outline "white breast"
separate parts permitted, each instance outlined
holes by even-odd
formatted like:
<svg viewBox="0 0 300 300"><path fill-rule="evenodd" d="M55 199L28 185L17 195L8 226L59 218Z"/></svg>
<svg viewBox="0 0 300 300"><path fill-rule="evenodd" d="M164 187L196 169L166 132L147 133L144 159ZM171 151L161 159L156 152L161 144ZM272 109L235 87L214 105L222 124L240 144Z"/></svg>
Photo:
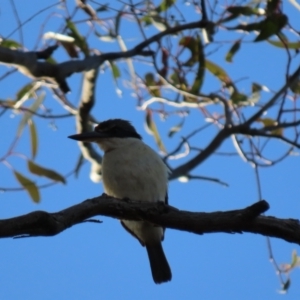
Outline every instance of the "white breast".
<svg viewBox="0 0 300 300"><path fill-rule="evenodd" d="M168 177L168 169L157 153L139 139L133 138L116 138L100 144L100 147L106 151L103 160L102 170L103 172L103 181L105 192L109 195L118 198L128 198L133 200L146 201L165 201L167 191ZM145 222L127 221L122 220L123 224L140 240L142 244L147 244L154 243L163 239L163 229L160 227L155 227Z"/></svg>
<svg viewBox="0 0 300 300"><path fill-rule="evenodd" d="M103 180L105 192L110 195L119 198L129 198L133 200L150 201L164 201L167 192L168 170L166 166L157 153L148 146L138 139L130 138L125 139L118 139L121 145L106 152L103 159Z"/></svg>

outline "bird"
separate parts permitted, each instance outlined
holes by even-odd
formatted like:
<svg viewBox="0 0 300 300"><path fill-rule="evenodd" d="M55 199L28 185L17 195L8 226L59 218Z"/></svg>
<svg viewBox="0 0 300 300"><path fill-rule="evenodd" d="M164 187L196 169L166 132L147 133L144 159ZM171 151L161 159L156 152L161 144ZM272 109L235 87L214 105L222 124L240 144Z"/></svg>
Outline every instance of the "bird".
<svg viewBox="0 0 300 300"><path fill-rule="evenodd" d="M169 169L158 154L153 149L143 142L141 136L132 125L129 121L121 119L109 119L98 124L92 132L86 132L69 136L72 139L83 142L94 142L103 150L104 154L102 162L102 179L104 187L104 192L108 195L116 198L152 202L161 201L168 204L168 177ZM156 284L167 282L171 280L172 276L171 270L163 249L162 244L165 229L145 221L138 221L120 220L123 227L130 233L146 248L150 264L153 279Z"/></svg>

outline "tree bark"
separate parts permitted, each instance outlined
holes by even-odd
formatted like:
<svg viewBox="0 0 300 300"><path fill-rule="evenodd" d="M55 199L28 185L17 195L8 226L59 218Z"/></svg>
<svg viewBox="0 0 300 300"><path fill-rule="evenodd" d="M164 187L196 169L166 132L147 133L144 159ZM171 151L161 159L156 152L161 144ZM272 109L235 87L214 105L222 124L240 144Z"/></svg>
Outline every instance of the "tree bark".
<svg viewBox="0 0 300 300"><path fill-rule="evenodd" d="M104 194L101 196L87 200L81 203L55 213L50 213L43 211L35 211L28 214L4 220L0 220L0 238L15 237L53 236L77 224L90 221L94 221L89 219L99 215L120 219L137 220L143 220L168 228L200 234L220 232L229 233L239 233L248 232L282 239L288 242L300 244L300 227L299 220L291 219L281 219L270 216L261 216L269 207L268 203L263 200L243 209L220 212L205 213L203 212L192 212L180 210L161 202L151 203L140 202L138 201L115 199Z"/></svg>

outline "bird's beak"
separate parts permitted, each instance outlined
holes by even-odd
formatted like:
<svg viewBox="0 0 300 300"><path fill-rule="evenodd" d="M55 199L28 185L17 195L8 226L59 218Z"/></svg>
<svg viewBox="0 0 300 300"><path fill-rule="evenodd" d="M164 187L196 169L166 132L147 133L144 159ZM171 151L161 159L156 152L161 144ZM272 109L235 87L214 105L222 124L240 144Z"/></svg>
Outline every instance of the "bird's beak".
<svg viewBox="0 0 300 300"><path fill-rule="evenodd" d="M95 132L87 132L79 134L75 134L75 135L68 136L68 138L79 141L86 142L96 142L100 139L109 137L110 136L106 133L99 132L93 131Z"/></svg>

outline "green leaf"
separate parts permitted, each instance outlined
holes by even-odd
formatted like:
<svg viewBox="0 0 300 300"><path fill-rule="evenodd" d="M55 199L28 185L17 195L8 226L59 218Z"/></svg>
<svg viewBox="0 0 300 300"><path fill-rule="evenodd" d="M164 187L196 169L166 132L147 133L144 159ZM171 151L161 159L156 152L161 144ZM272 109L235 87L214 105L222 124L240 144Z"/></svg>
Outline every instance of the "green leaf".
<svg viewBox="0 0 300 300"><path fill-rule="evenodd" d="M252 93L248 98L248 100L249 104L253 104L258 102L261 96L260 93L262 89L263 91L263 86L257 83L253 82L252 84L251 91L252 89Z"/></svg>
<svg viewBox="0 0 300 300"><path fill-rule="evenodd" d="M264 126L267 127L271 126L275 126L279 123L277 121L271 118L260 118L256 121L263 123ZM283 134L283 128L277 128L279 129L270 130L271 133L277 135L282 136Z"/></svg>
<svg viewBox="0 0 300 300"><path fill-rule="evenodd" d="M151 17L148 15L144 16L139 20L142 22L143 22L143 26L146 27L151 25L152 24Z"/></svg>
<svg viewBox="0 0 300 300"><path fill-rule="evenodd" d="M14 171L14 174L17 180L24 188L29 194L32 200L37 203L40 202L40 196L39 191L37 187L34 182L27 178L23 175L20 173L16 171Z"/></svg>
<svg viewBox="0 0 300 300"><path fill-rule="evenodd" d="M192 86L190 92L191 94L195 94L195 95L199 94L201 88L204 80L204 75L205 67L204 69L203 65L199 64L199 66L198 71Z"/></svg>
<svg viewBox="0 0 300 300"><path fill-rule="evenodd" d="M221 81L227 84L233 83L232 82L230 78L227 74L226 71L219 66L212 62L208 60L205 60L205 67L215 76Z"/></svg>
<svg viewBox="0 0 300 300"><path fill-rule="evenodd" d="M257 120L260 122L261 122L266 126L271 126L276 125L277 122L273 119L269 118L261 118Z"/></svg>
<svg viewBox="0 0 300 300"><path fill-rule="evenodd" d="M246 95L238 92L239 91L234 91L231 96L231 100L234 102L232 103L239 104L242 102L246 102L248 99Z"/></svg>
<svg viewBox="0 0 300 300"><path fill-rule="evenodd" d="M168 135L170 138L176 133L180 131L184 123L184 119L182 119L182 121L177 125L172 127L169 132Z"/></svg>
<svg viewBox="0 0 300 300"><path fill-rule="evenodd" d="M155 141L159 148L163 153L166 153L166 150L161 139L155 123L152 117L152 114L150 110L147 110L146 113L146 128L149 133L154 136Z"/></svg>
<svg viewBox="0 0 300 300"><path fill-rule="evenodd" d="M112 61L110 61L108 62L112 72L113 77L116 87L116 91L117 93L121 93L121 91L118 86L118 82L117 79L121 76L120 71L116 64Z"/></svg>
<svg viewBox="0 0 300 300"><path fill-rule="evenodd" d="M191 56L184 64L184 66L192 66L196 63L199 62L199 51L202 52L203 52L202 47L202 45L198 36L196 40L194 37L189 36L185 36L179 41L179 45L181 45L190 50L191 52Z"/></svg>
<svg viewBox="0 0 300 300"><path fill-rule="evenodd" d="M273 14L269 16L266 19L260 23L260 32L259 34L254 41L257 42L265 40L275 34L278 34L283 27L287 24L288 20L287 16L283 14Z"/></svg>
<svg viewBox="0 0 300 300"><path fill-rule="evenodd" d="M156 9L157 12L159 13L163 12L167 10L176 3L176 0L163 0L160 4Z"/></svg>
<svg viewBox="0 0 300 300"><path fill-rule="evenodd" d="M178 72L175 72L171 74L170 77L171 82L176 86L180 84L181 82Z"/></svg>
<svg viewBox="0 0 300 300"><path fill-rule="evenodd" d="M32 82L28 84L27 84L24 86L17 92L16 97L16 101L18 101L25 98L25 99L29 99L29 98L33 97L34 93L37 89L36 86L37 88L36 82Z"/></svg>
<svg viewBox="0 0 300 300"><path fill-rule="evenodd" d="M149 93L155 97L159 97L161 96L160 91L159 87L158 89L158 84L155 80L153 73L147 73L145 76L145 83L148 89Z"/></svg>
<svg viewBox="0 0 300 300"><path fill-rule="evenodd" d="M261 15L258 8L254 8L247 6L231 6L227 8L227 11L234 15L235 16L243 15L246 16L257 15Z"/></svg>
<svg viewBox="0 0 300 300"><path fill-rule="evenodd" d="M226 59L227 62L232 62L232 60L233 56L237 53L240 48L241 44L241 40L237 40L232 46L229 51L226 55L225 59Z"/></svg>
<svg viewBox="0 0 300 300"><path fill-rule="evenodd" d="M35 112L39 107L43 101L45 97L45 93L44 92L40 94L33 104L29 107L30 111L26 111L24 114L18 127L17 134L19 136L20 136L25 126L32 117L32 113L30 112Z"/></svg>
<svg viewBox="0 0 300 300"><path fill-rule="evenodd" d="M6 48L15 49L13 48L17 49L22 47L23 46L19 43L13 40L2 40L0 43L1 46Z"/></svg>
<svg viewBox="0 0 300 300"><path fill-rule="evenodd" d="M198 55L197 62L198 60L198 68L196 76L190 91L191 93L196 95L199 94L200 91L204 81L205 69L205 57L203 51L203 46L200 38L197 39L198 43L198 47L197 51Z"/></svg>
<svg viewBox="0 0 300 300"><path fill-rule="evenodd" d="M152 25L158 29L159 31L163 31L170 27L168 23L167 23L166 19L161 17L155 10L153 10L147 15L142 17L140 21L144 23L142 24L146 27L150 25Z"/></svg>
<svg viewBox="0 0 300 300"><path fill-rule="evenodd" d="M43 167L30 160L28 160L28 168L30 172L36 175L46 177L55 181L61 182L64 184L66 183L65 178L61 175L55 171Z"/></svg>
<svg viewBox="0 0 300 300"><path fill-rule="evenodd" d="M35 124L32 119L29 122L30 135L31 143L31 155L34 160L35 157L37 152L38 144L37 132Z"/></svg>
<svg viewBox="0 0 300 300"><path fill-rule="evenodd" d="M295 249L294 251L293 249L292 256L291 268L295 267L297 263L298 259L297 253Z"/></svg>
<svg viewBox="0 0 300 300"><path fill-rule="evenodd" d="M252 93L259 92L264 88L259 84L254 82L252 84Z"/></svg>
<svg viewBox="0 0 300 300"><path fill-rule="evenodd" d="M174 73L169 76L170 80L174 85L175 86L183 91L188 91L187 86L186 78L180 76L180 71L178 69L174 69ZM191 97L184 96L184 99L191 98ZM195 99L194 96L192 101L196 100Z"/></svg>
<svg viewBox="0 0 300 300"><path fill-rule="evenodd" d="M51 64L56 65L57 63L57 62L53 57L49 57L46 59L46 63L47 62Z"/></svg>
<svg viewBox="0 0 300 300"><path fill-rule="evenodd" d="M14 106L16 102L13 100L8 99L2 100L0 98L0 105L2 104L3 106L11 108L14 108Z"/></svg>
<svg viewBox="0 0 300 300"><path fill-rule="evenodd" d="M117 79L121 76L119 68L111 61L109 62L111 67L111 68L114 79Z"/></svg>
<svg viewBox="0 0 300 300"><path fill-rule="evenodd" d="M153 16L151 17L150 18L151 22L156 28L157 29L160 31L162 31L166 30L169 26L165 19L166 18L162 18L159 16Z"/></svg>
<svg viewBox="0 0 300 300"><path fill-rule="evenodd" d="M294 250L292 252L292 257L291 268L294 268L299 266L300 264L300 258L298 255L297 257L297 252L298 251Z"/></svg>
<svg viewBox="0 0 300 300"><path fill-rule="evenodd" d="M299 49L300 47L300 42L290 42L286 41L282 42L281 40L276 41L272 40L267 40L268 42L274 46L285 49L287 48L292 49Z"/></svg>
<svg viewBox="0 0 300 300"><path fill-rule="evenodd" d="M83 53L87 56L89 55L89 49L85 38L80 34L75 25L72 21L68 20L67 19L66 24L67 28L71 31L71 34L70 34L75 40L75 44L81 49Z"/></svg>

